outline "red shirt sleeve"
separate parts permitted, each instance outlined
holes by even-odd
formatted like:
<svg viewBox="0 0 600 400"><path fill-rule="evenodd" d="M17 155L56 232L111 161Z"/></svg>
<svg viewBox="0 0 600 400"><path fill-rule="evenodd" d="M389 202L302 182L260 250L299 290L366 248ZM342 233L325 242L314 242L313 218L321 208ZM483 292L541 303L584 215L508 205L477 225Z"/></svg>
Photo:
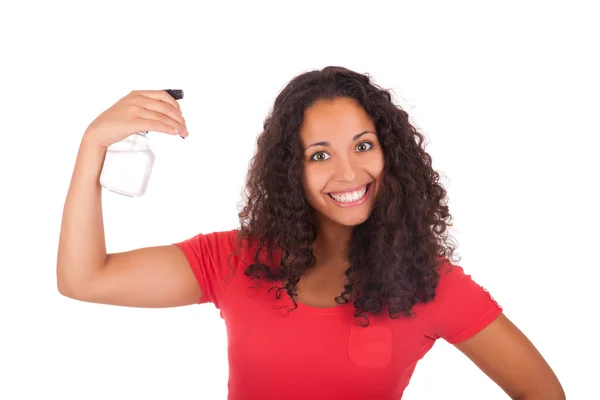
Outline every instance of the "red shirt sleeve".
<svg viewBox="0 0 600 400"><path fill-rule="evenodd" d="M209 303L213 303L218 308L220 308L224 285L227 277L234 272L235 265L228 264L229 257L234 251L236 244L236 230L231 230L197 235L192 238L174 244L180 248L186 257L202 291L202 297L198 304Z"/></svg>
<svg viewBox="0 0 600 400"><path fill-rule="evenodd" d="M426 324L426 335L435 338L442 338L452 345L470 338L488 325L502 312L502 308L492 297L488 291L473 280L470 275L466 274L462 267L445 262L440 269L440 277L435 298L432 302L423 304L423 313Z"/></svg>

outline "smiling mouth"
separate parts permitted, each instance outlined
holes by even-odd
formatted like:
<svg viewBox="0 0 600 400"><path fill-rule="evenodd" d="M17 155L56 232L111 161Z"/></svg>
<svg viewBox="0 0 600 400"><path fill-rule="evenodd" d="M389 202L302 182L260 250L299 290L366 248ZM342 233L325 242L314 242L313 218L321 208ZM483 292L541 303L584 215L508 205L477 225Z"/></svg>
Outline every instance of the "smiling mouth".
<svg viewBox="0 0 600 400"><path fill-rule="evenodd" d="M360 203L366 196L373 182L365 185L354 190L345 192L334 192L328 193L328 196L334 200L338 203L346 205L351 205Z"/></svg>

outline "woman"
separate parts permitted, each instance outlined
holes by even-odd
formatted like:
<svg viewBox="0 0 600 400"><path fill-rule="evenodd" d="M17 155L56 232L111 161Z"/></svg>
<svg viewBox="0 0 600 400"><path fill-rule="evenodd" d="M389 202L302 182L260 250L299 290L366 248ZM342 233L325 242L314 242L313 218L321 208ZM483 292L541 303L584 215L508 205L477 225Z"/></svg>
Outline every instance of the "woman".
<svg viewBox="0 0 600 400"><path fill-rule="evenodd" d="M240 229L200 234L184 242L112 254L106 254L101 208L101 190L98 180L107 146L143 129L185 136L189 135L178 103L163 91L137 91L125 96L91 123L83 136L65 206L57 262L58 289L63 295L84 301L136 307L168 307L210 302L219 308L227 326L229 349L229 399L333 399L400 399L417 363L440 337L455 345L513 399L565 399L564 393L554 373L527 338L505 317L498 303L459 266L450 263L453 253L446 231L450 221L445 192L423 146L423 136L410 125L408 114L392 103L390 94L370 81L369 77L338 66L296 76L278 96L266 121L247 178L245 205L240 214Z"/></svg>

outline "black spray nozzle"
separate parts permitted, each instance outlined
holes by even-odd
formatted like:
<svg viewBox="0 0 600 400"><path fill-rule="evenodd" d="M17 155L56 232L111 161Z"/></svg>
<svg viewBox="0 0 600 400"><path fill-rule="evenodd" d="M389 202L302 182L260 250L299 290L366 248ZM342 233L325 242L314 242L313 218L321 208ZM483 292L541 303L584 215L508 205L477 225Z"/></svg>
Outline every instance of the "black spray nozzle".
<svg viewBox="0 0 600 400"><path fill-rule="evenodd" d="M168 94L176 100L180 100L184 98L184 94L183 90L179 89L164 89Z"/></svg>

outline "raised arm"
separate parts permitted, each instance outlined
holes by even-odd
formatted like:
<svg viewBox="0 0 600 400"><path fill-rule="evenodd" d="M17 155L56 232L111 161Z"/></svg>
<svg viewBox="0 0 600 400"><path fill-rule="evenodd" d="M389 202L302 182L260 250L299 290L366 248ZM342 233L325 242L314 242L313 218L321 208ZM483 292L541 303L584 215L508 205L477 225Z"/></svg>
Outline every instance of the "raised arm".
<svg viewBox="0 0 600 400"><path fill-rule="evenodd" d="M107 148L110 144L115 143L136 132L143 131L154 131L183 136L187 136L184 120L178 103L164 91L134 91L121 99L92 122L86 131L82 139L64 206L57 257L57 282L59 293L82 301L136 307L170 307L197 303L203 297L198 283L182 251L174 245L143 248L121 253L107 254L106 250L99 179Z"/></svg>

